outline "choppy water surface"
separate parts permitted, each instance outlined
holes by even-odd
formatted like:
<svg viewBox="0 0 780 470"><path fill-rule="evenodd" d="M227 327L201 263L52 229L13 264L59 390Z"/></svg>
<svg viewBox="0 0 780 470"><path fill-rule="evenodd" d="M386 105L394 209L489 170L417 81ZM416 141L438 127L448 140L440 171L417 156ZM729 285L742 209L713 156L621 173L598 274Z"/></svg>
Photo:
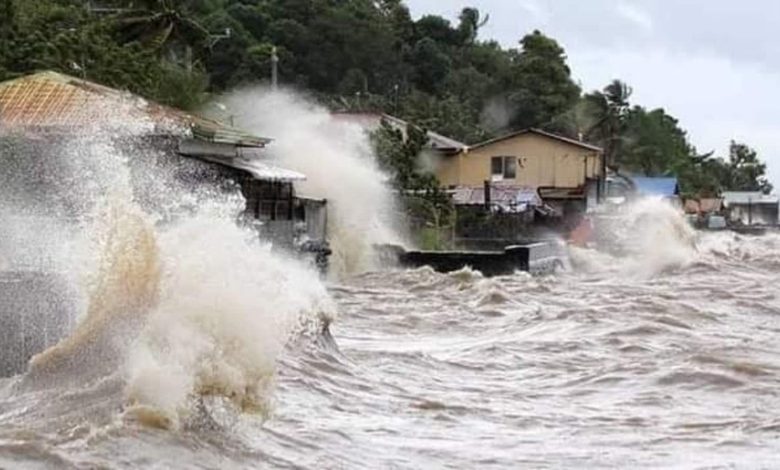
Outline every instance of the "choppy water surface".
<svg viewBox="0 0 780 470"><path fill-rule="evenodd" d="M776 468L780 451L780 301L776 295L780 257L780 236L749 238L723 233L701 235L697 249L665 259L663 248L644 257L617 259L591 251L573 252L574 271L537 279L524 274L488 279L468 270L444 276L426 269L367 274L328 287L339 313L326 334L304 333L288 344L279 360L270 414L241 412L228 399L198 397L194 412L178 429L158 429L128 415L126 381L121 373L37 387L23 377L4 381L0 395L0 467L7 468L757 468Z"/></svg>
<svg viewBox="0 0 780 470"><path fill-rule="evenodd" d="M673 208L650 200L629 208L610 229L622 256L573 248L570 271L536 279L524 274L488 279L468 270L446 275L427 270L363 272L373 242L398 241L391 210L392 194L364 150L370 147L363 132L335 132L327 113L306 108L275 130L281 160L308 173L310 189L322 188L329 199L333 265L342 280L325 283L313 269L271 250L253 231L236 225L245 204L236 186L191 160L174 158L146 142L154 126L119 114L115 123L66 141L18 143L3 148L0 178L0 271L28 269L62 274L73 290L80 321L64 340L31 360L27 373L0 381L0 469L105 468L287 468L292 469L435 468L777 468L780 451L780 301L775 294L780 266L780 234L745 239L729 233L695 235ZM328 172L306 167L295 151L304 140L316 150L327 149Z"/></svg>

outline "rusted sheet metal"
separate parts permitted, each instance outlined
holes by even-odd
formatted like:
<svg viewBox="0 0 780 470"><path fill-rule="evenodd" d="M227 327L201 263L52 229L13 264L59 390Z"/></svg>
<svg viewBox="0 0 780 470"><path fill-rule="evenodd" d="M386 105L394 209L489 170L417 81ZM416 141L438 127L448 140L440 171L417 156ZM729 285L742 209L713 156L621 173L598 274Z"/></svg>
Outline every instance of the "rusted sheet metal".
<svg viewBox="0 0 780 470"><path fill-rule="evenodd" d="M109 124L112 120L122 117L140 118L144 117L153 118L156 124L183 125L187 128L189 124L172 112L167 113L161 107L153 105L133 95L53 72L44 72L0 84L0 121L4 126L13 127L54 130L59 129L68 130L99 125Z"/></svg>
<svg viewBox="0 0 780 470"><path fill-rule="evenodd" d="M261 147L270 141L219 123L151 102L132 94L54 72L42 72L0 84L0 125L6 128L55 132L71 132L75 130L126 124L127 119L138 119L141 125L148 124L153 133L190 135L203 140L249 147Z"/></svg>

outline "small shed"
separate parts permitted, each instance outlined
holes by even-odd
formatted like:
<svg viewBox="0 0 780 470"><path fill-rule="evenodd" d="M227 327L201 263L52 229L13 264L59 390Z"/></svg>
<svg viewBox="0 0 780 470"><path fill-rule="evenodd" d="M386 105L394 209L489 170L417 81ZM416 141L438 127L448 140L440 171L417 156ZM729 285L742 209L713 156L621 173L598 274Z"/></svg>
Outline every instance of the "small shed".
<svg viewBox="0 0 780 470"><path fill-rule="evenodd" d="M731 191L722 193L723 199L728 221L733 224L749 226L773 226L778 225L778 215L780 204L780 198L775 195L767 195L760 192L741 192Z"/></svg>

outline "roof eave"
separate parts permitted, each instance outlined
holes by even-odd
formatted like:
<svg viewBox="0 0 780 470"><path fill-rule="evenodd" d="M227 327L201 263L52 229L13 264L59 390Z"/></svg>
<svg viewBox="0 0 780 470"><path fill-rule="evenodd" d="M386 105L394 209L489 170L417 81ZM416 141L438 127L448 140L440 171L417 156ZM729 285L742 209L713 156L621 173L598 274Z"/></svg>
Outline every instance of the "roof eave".
<svg viewBox="0 0 780 470"><path fill-rule="evenodd" d="M526 134L532 133L568 144L603 154L603 149L597 146L562 136L535 128L528 128L518 131L513 132L473 145L466 148L469 150L474 150Z"/></svg>

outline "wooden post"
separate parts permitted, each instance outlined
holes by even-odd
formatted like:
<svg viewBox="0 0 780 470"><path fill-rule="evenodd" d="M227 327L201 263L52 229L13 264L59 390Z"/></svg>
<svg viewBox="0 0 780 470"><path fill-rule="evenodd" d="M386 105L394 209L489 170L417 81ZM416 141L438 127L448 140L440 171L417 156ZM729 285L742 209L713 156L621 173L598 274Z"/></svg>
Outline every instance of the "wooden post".
<svg viewBox="0 0 780 470"><path fill-rule="evenodd" d="M277 47L273 45L272 49L271 60L271 79L272 87L275 91L278 87L278 68L279 58L277 52Z"/></svg>

